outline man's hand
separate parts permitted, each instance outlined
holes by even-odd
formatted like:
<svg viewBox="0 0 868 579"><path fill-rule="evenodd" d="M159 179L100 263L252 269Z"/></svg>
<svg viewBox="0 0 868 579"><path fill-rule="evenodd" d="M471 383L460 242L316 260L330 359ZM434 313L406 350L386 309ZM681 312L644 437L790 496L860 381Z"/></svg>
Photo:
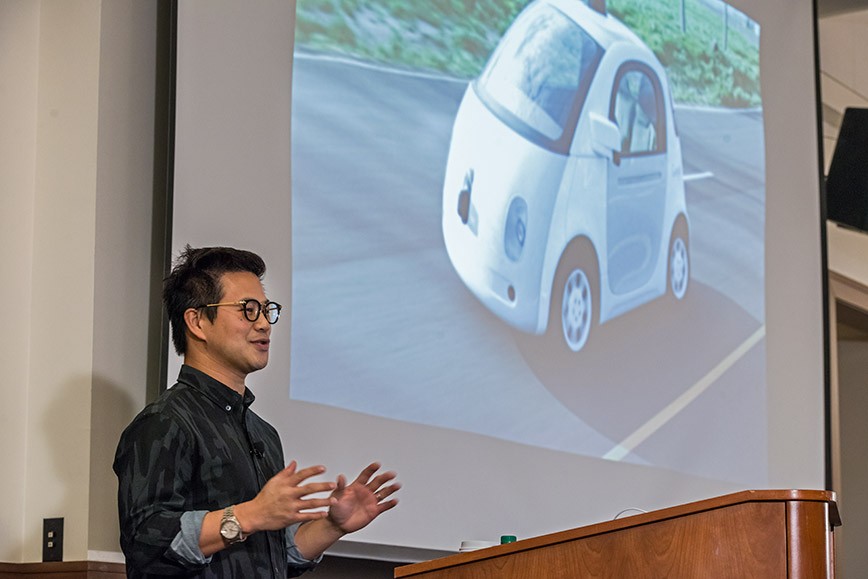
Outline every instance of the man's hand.
<svg viewBox="0 0 868 579"><path fill-rule="evenodd" d="M384 512L396 506L398 501L390 496L400 488L400 484L394 481L396 474L392 472L376 474L380 467L379 463L372 463L364 469L354 481L348 485L343 475L338 476L337 480L329 497L331 501L326 517L301 525L296 532L295 540L299 553L307 559L312 560L320 555L344 535L363 528Z"/></svg>
<svg viewBox="0 0 868 579"><path fill-rule="evenodd" d="M307 479L324 473L326 469L322 466L315 466L298 470L296 461L292 461L288 466L269 480L253 500L236 506L235 511L243 530L246 534L266 530L279 530L296 523L322 519L328 515L324 507L335 506L336 499L331 496L323 498L308 498L309 495L337 490L338 485L332 482L304 483Z"/></svg>
<svg viewBox="0 0 868 579"><path fill-rule="evenodd" d="M342 475L338 476L336 485L331 495L333 501L328 510L328 520L343 533L350 533L363 528L384 512L395 507L398 503L397 499L387 499L401 487L400 483L392 482L396 477L396 473L390 471L373 476L380 468L380 464L372 463L364 469L351 484L346 485L346 478Z"/></svg>

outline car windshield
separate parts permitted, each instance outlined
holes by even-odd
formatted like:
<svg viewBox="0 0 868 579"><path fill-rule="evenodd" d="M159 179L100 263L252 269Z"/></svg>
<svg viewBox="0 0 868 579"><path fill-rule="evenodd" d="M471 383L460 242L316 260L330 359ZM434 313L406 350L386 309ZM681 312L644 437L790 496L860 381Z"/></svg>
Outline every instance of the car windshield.
<svg viewBox="0 0 868 579"><path fill-rule="evenodd" d="M548 5L535 5L520 15L503 39L477 82L477 89L487 102L495 104L495 112L505 111L538 135L553 143L560 141L575 122L580 106L601 53L601 48L581 27L558 10Z"/></svg>

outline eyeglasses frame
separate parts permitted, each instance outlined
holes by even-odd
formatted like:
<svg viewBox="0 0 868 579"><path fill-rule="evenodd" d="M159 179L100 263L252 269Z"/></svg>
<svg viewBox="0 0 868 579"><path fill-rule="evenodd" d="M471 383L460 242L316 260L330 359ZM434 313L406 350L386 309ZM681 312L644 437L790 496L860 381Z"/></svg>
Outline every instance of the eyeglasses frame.
<svg viewBox="0 0 868 579"><path fill-rule="evenodd" d="M267 316L265 316L266 321L271 325L275 324L278 320L282 309L282 305L276 302L270 301L266 301L264 304L255 299L251 298L232 302L228 302L205 304L198 308L226 306L242 306L242 311L246 320L252 323L257 321L266 309L270 306L276 306L277 310L277 316L274 322L271 322ZM259 304L258 312L255 318L251 320L248 316L246 306L250 301Z"/></svg>

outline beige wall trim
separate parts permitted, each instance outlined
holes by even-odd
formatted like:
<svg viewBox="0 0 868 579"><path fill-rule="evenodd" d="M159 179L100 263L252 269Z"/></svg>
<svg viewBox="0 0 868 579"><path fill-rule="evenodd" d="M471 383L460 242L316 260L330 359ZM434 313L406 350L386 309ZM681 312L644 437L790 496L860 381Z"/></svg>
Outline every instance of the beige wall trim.
<svg viewBox="0 0 868 579"><path fill-rule="evenodd" d="M829 279L831 292L836 301L840 301L860 309L864 311L868 311L868 286L862 283L832 271L829 271Z"/></svg>
<svg viewBox="0 0 868 579"><path fill-rule="evenodd" d="M840 407L841 402L838 371L838 354L837 313L836 306L839 302L868 312L868 285L830 270L828 275L829 285L829 324L830 342L829 346L830 384L830 406L831 438L832 486L834 490L840 493L842 488L841 416ZM845 543L848 539L843 527L837 532L836 543L836 548L839 553L843 552ZM843 572L840 561L844 561L840 558L838 564L839 572ZM843 503L845 499L842 493L840 499Z"/></svg>

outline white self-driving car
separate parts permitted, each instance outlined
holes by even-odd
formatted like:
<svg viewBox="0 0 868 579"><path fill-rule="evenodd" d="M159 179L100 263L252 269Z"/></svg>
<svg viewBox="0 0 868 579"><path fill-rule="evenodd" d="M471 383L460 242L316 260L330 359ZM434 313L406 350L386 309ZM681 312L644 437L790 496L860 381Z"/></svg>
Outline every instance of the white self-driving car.
<svg viewBox="0 0 868 579"><path fill-rule="evenodd" d="M442 226L449 259L465 284L491 311L517 329L538 334L549 332L573 352L583 349L592 328L668 292L679 300L685 296L689 279L688 221L684 193L681 147L673 116L673 108L665 70L650 49L629 29L606 12L605 0L536 0L519 15L500 42L480 76L469 85L455 119L444 184Z"/></svg>

